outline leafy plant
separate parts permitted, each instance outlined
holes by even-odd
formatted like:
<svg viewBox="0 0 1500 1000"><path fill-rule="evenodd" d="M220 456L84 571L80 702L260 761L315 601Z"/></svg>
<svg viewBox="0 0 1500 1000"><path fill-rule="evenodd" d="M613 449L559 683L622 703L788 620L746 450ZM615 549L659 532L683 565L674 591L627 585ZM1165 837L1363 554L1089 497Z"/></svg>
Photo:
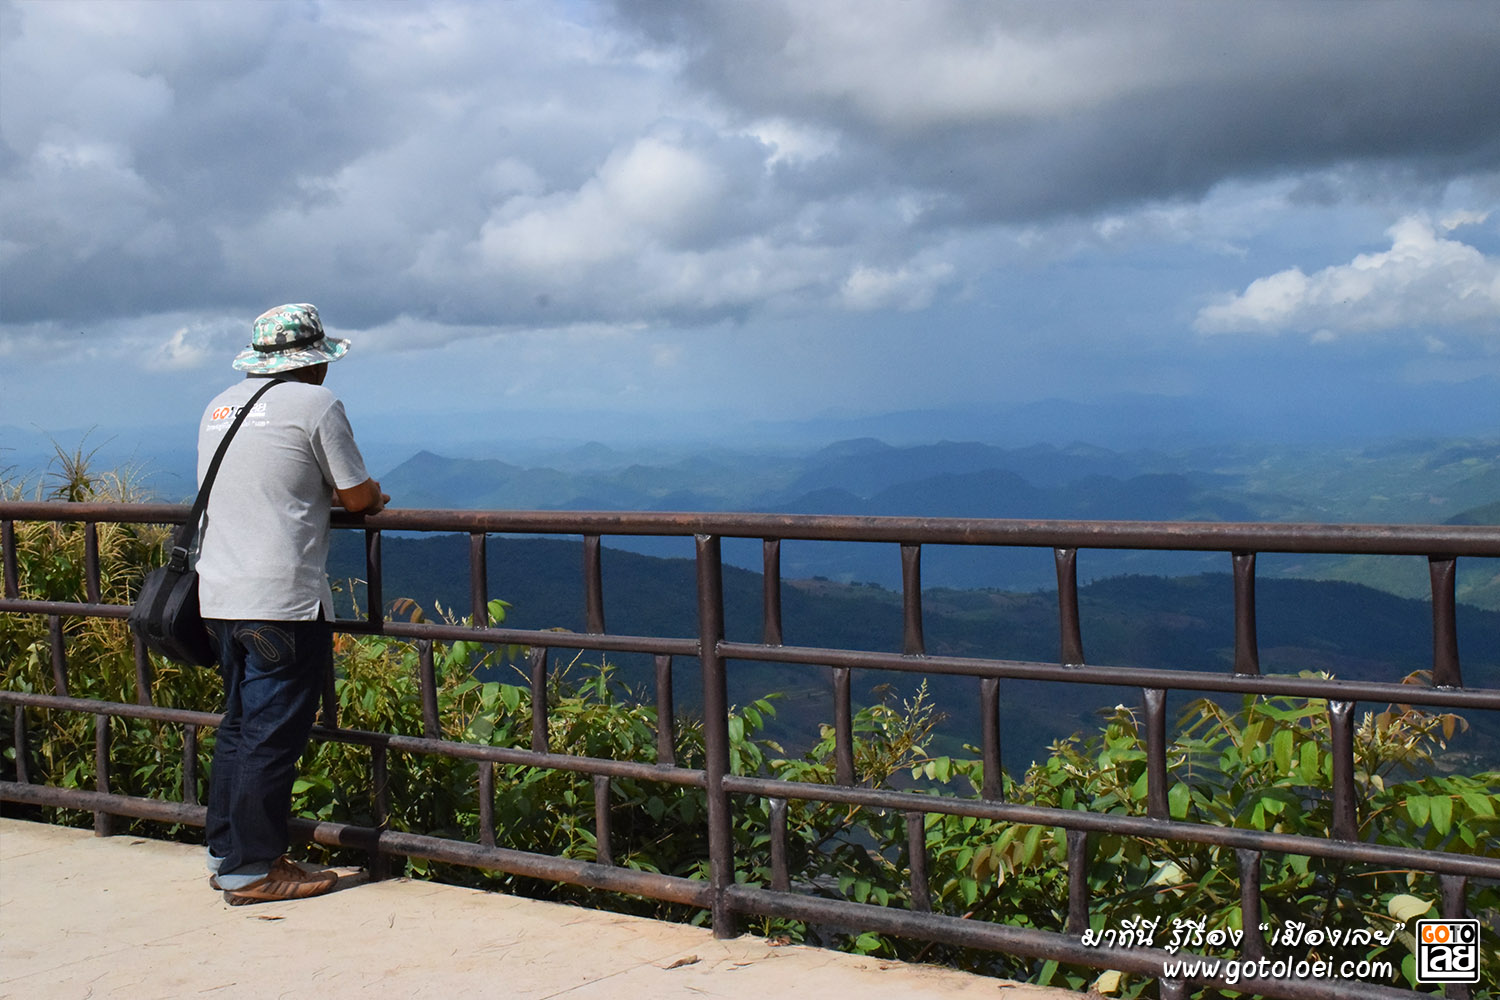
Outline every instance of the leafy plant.
<svg viewBox="0 0 1500 1000"><path fill-rule="evenodd" d="M1187 706L1167 758L1175 780L1167 797L1173 819L1324 838L1332 823L1332 741L1326 704L1318 700L1246 697L1236 713L1207 698ZM1455 716L1397 706L1362 717L1354 739L1360 840L1500 857L1500 828L1494 804L1500 783L1497 773L1441 776L1430 771L1434 753L1463 721ZM1414 985L1411 936L1405 925L1416 910L1436 912L1437 879L1416 872L1294 855L1265 854L1262 860L1262 921L1274 931L1294 923L1322 931L1365 929L1396 935L1390 945L1316 946L1305 955L1313 960L1389 960L1403 985ZM1241 931L1238 860L1233 849L1121 835L1095 837L1090 872L1091 924L1094 931L1152 919L1166 930L1177 920L1197 922L1203 931ZM1018 784L1015 798L1033 804L1127 815L1146 815L1146 747L1133 711L1118 706L1097 735L1064 740ZM1066 914L1066 884L1057 875L1067 847L1062 830L997 826L977 837L995 846L976 851L966 874L1021 889L997 894L993 920L1019 912L1028 924L1060 929ZM1470 891L1470 911L1493 915L1500 906L1500 892L1491 884ZM1033 971L1039 981L1056 975L1075 989L1090 983L1091 973L1042 965ZM1106 984L1134 996L1145 984L1116 974ZM1500 960L1492 939L1486 961L1492 978Z"/></svg>
<svg viewBox="0 0 1500 1000"><path fill-rule="evenodd" d="M1288 698L1246 698L1234 710L1207 698L1186 707L1168 750L1172 818L1319 838L1332 827L1332 741L1326 703ZM574 660L549 672L545 704L534 704L517 649L460 641L430 647L443 738L496 746L528 747L535 714L546 713L550 749L558 753L655 763L659 720L649 699L620 685L612 666ZM1500 774L1442 774L1433 757L1465 722L1456 716L1397 704L1361 717L1353 739L1360 839L1423 849L1500 856ZM1061 932L1068 916L1065 831L928 813L924 833L933 910L955 916ZM1262 921L1271 926L1396 931L1388 946L1304 948L1309 958L1388 959L1398 971L1392 981L1412 984L1410 919L1434 909L1436 879L1401 869L1267 853L1262 859ZM375 815L369 748L327 741L309 749L293 796L302 816L471 840L479 837L478 770L474 762L394 752L388 762L388 813ZM1089 882L1091 931L1147 920L1192 919L1206 932L1240 930L1239 869L1234 850L1111 833L1092 837ZM792 800L787 805L788 858L794 891L881 905L908 906L910 859L905 816L887 811ZM1135 712L1117 706L1096 731L1060 741L1006 790L1011 801L1068 810L1146 816L1146 747ZM854 777L862 785L976 794L984 782L981 760L934 753L937 712L924 686L905 701L891 695L859 710L852 721ZM613 861L618 865L698 879L708 878L704 792L658 782L616 778L609 783ZM520 850L595 861L594 784L585 774L500 765L495 784L496 842ZM417 645L388 637L340 635L336 641L336 693L342 726L379 732L423 734ZM907 959L934 960L1013 978L1131 996L1147 995L1155 986L1137 977L760 917L752 925L761 934ZM729 712L731 770L814 784L833 784L838 771L832 726L800 757L762 736L777 700L770 694ZM116 702L136 701L135 665L128 634L119 620L67 618L70 694ZM182 778L181 728L116 718L111 724L113 791L176 799ZM67 601L84 600L84 530L79 524L17 524L17 555L25 597ZM33 779L64 787L93 788L93 721L87 714L27 712ZM682 920L706 920L701 910L406 858L401 869L410 874ZM124 604L146 569L160 562L161 527L99 524L100 596ZM0 667L9 690L50 691L53 684L46 617L0 615ZM732 818L739 881L769 886L771 803L737 795ZM126 479L91 476L86 455L59 451L57 472L39 498L126 501L137 498ZM152 699L158 704L213 711L220 687L212 671L178 668L153 658ZM674 756L685 767L702 767L705 758L702 720L674 719ZM1476 883L1469 890L1469 909L1493 923L1500 906L1496 885ZM1500 954L1487 931L1482 989L1495 990ZM38 810L56 822L87 825L89 813ZM199 798L213 742L208 730L199 751ZM395 611L422 621L424 610L404 600ZM494 601L489 619L504 622L508 605ZM468 622L434 605L436 616L455 625ZM16 750L6 747L4 771L13 777ZM170 829L168 835L197 840L199 830Z"/></svg>

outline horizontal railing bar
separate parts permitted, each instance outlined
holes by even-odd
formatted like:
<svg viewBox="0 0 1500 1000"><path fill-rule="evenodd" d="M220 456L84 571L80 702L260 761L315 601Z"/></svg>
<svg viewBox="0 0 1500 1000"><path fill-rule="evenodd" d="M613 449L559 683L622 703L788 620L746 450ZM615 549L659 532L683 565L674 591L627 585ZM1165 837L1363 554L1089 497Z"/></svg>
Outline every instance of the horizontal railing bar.
<svg viewBox="0 0 1500 1000"><path fill-rule="evenodd" d="M1195 957L1153 950L1086 946L1075 936L954 917L807 896L737 884L726 889L727 903L736 911L866 928L907 937L1157 976L1164 962ZM706 908L710 907L713 887L701 881L428 836L296 818L290 822L295 835L331 847L356 847L616 891ZM203 826L206 807L89 791L0 782L0 800L37 805L100 811L147 820ZM1416 994L1368 984L1310 980L1241 979L1236 987L1259 995L1287 997L1291 1000L1348 997L1406 998Z"/></svg>
<svg viewBox="0 0 1500 1000"><path fill-rule="evenodd" d="M1150 975L1159 974L1163 962L1194 957L1142 949L1085 946L1074 936L929 913L921 913L738 885L727 888L728 904L737 911L866 928L909 937ZM708 908L713 887L700 881L415 834L294 818L291 825L297 836L331 847L357 847L582 885ZM0 782L0 800L37 805L100 811L154 821L202 826L207 812L203 806L72 789ZM1347 997L1351 988L1368 997L1410 997L1414 994L1364 983L1240 979L1237 987L1260 995L1298 998Z"/></svg>
<svg viewBox="0 0 1500 1000"><path fill-rule="evenodd" d="M583 861L426 836L294 817L290 824L295 836L331 847L353 847L390 854L419 857L524 876L634 894L708 909L713 889L705 882ZM147 820L203 827L207 807L76 789L67 789L0 781L0 800L36 805L95 811Z"/></svg>
<svg viewBox="0 0 1500 1000"><path fill-rule="evenodd" d="M1160 974L1161 962L1193 957L1146 950L1086 946L1073 936L933 914L926 914L736 885L727 889L728 903L737 911L879 930L904 936L1151 975ZM296 834L329 847L377 847L382 851L631 893L706 908L710 905L712 886L693 880L434 837L294 818L291 823ZM38 805L101 811L148 820L203 826L206 807L83 790L0 782L0 800ZM1266 996L1309 997L1343 997L1341 992L1286 992L1287 980L1239 980L1240 987ZM1362 983L1357 985L1363 997L1408 997L1412 994ZM1337 981L1304 981L1326 987L1338 987Z"/></svg>
<svg viewBox="0 0 1500 1000"><path fill-rule="evenodd" d="M454 758L560 770L586 774L633 778L686 787L706 788L706 778L702 770L650 763L609 759L407 736L341 728L333 729L318 726L311 731L314 739L364 746L383 746L391 750L440 755Z"/></svg>
<svg viewBox="0 0 1500 1000"><path fill-rule="evenodd" d="M101 812L153 821L202 827L206 819L206 806L78 789L68 789L45 785L5 781L0 781L0 800L32 805Z"/></svg>
<svg viewBox="0 0 1500 1000"><path fill-rule="evenodd" d="M705 883L683 878L602 865L596 863L422 835L330 822L294 818L290 823L295 836L326 846L354 848L370 852L424 858L540 879L593 887L708 908L711 888Z"/></svg>
<svg viewBox="0 0 1500 1000"><path fill-rule="evenodd" d="M366 542L386 531L466 533L480 545L488 534L579 536L596 564L599 539L606 535L699 536L700 629L694 638L604 635L600 584L590 580L588 633L490 628L482 612L484 562L474 563L475 626L380 621L380 616L331 623L340 633L385 635L398 640L445 640L563 648L689 657L801 664L848 674L849 668L980 677L991 685L1004 678L1265 696L1282 695L1342 703L1389 703L1500 710L1500 689L1463 690L1456 665L1438 674L1449 684L1435 688L1396 683L1081 664L1064 639L1062 658L1079 664L921 655L919 584L907 583L906 653L780 646L780 631L768 628L763 644L726 642L714 605L721 582L704 589L704 542L712 543L710 571L717 574L719 538L759 539L765 549L783 539L896 544L909 556L926 544L1050 548L1056 553L1100 549L1230 552L1250 566L1259 552L1421 556L1450 568L1457 557L1500 558L1500 526L1094 521L676 512L395 510L367 517L334 510L334 527L366 530ZM1063 828L1078 841L1095 832L1412 869L1453 879L1500 879L1500 859L1359 842L1350 828L1335 840L1173 820L1024 805L996 800L728 775L710 752L708 770L599 758L444 740L430 722L422 737L337 728L315 728L314 739L371 747L378 762L391 750L480 762L481 783L496 763L594 775L596 788L616 777L706 790L710 817L730 809L722 792L905 812L913 846L924 814L971 816L997 822ZM387 856L412 856L710 908L717 937L734 934L735 912L783 916L1158 976L1169 955L1144 949L1088 948L1076 936L733 884L733 845L714 847L712 883L496 847L492 828L478 845L427 835L298 819L292 829L320 843L373 851L372 871ZM61 617L125 618L131 607L99 603L94 551L96 523L177 524L186 517L187 505L0 501L0 522L6 530L7 585L0 612L50 616L58 695L0 691L0 704L91 713L103 735L110 715L198 727L219 724L219 714L66 697ZM87 602L21 600L13 583L13 523L17 520L83 524L89 570ZM203 806L110 794L104 735L95 741L101 777L94 791L0 781L0 799L94 811L97 829L106 829L111 814L202 826ZM1418 995L1363 983L1242 978L1235 983L1195 979L1255 994L1293 998L1376 998ZM1434 663L1453 645L1452 602L1442 607L1434 571Z"/></svg>
<svg viewBox="0 0 1500 1000"><path fill-rule="evenodd" d="M1190 965L1198 956L1186 953L1171 954L1162 950L1085 946L1078 936L957 917L776 891L738 883L726 889L727 902L736 912L780 917L839 927L856 927L900 936L1139 974L1160 977L1164 964L1184 960ZM1409 1000L1422 994L1350 980L1237 978L1232 985L1226 978L1194 977L1191 982L1227 987L1251 996L1282 997L1292 1000L1351 1000L1356 997L1377 1000Z"/></svg>
<svg viewBox="0 0 1500 1000"><path fill-rule="evenodd" d="M332 519L335 527L368 527L390 530L542 534L688 535L705 534L734 537L982 545L1308 553L1500 556L1500 526L1057 520L770 514L722 512L510 511L466 511L392 508L368 517L335 510ZM180 523L189 511L187 505L0 501L0 519L66 522Z"/></svg>
<svg viewBox="0 0 1500 1000"><path fill-rule="evenodd" d="M222 714L141 704L109 702L68 696L62 696L31 692L22 692L0 689L0 704L139 719L177 724L216 727L222 720Z"/></svg>
<svg viewBox="0 0 1500 1000"><path fill-rule="evenodd" d="M335 619L330 623L335 631L350 634L375 634L401 638L475 641L498 645L524 645L685 656L697 656L699 649L698 639L592 634L555 629L537 630L493 628L475 628L471 626L389 621L372 622L366 619ZM126 619L132 606L0 598L0 612L27 614Z"/></svg>
<svg viewBox="0 0 1500 1000"><path fill-rule="evenodd" d="M1079 665L932 655L915 657L904 654L812 647L779 646L723 641L718 645L721 655L729 659L890 670L900 672L1043 680L1101 685L1135 686L1268 696L1281 695L1475 709L1500 709L1500 689L1432 688L1409 684L1308 678L1269 674L1257 675L1229 674L1100 665ZM696 657L700 653L698 640L615 635L604 636L557 630L527 630L394 622L375 624L360 619L339 619L332 623L336 631L353 634L379 634L399 638L477 641L497 645L507 644ZM0 612L124 618L130 613L127 606L0 600Z"/></svg>
<svg viewBox="0 0 1500 1000"><path fill-rule="evenodd" d="M1285 695L1354 701L1369 701L1500 710L1500 688L1471 689L1433 688L1409 684L1309 678L1270 674L1256 675L1219 674L1194 671L1093 665L1076 666L1042 662L943 656L916 657L895 653L828 648L777 646L725 641L718 643L719 654L728 659L888 670L916 674L938 674L1042 680L1101 685L1134 686L1261 695Z"/></svg>
<svg viewBox="0 0 1500 1000"><path fill-rule="evenodd" d="M70 616L127 619L131 611L132 605L100 604L91 603L0 598L0 612L26 614Z"/></svg>
<svg viewBox="0 0 1500 1000"><path fill-rule="evenodd" d="M1336 842L1325 839L1179 821L1018 804L950 796L726 775L722 785L731 792L769 798L849 804L901 812L919 811L994 820L1023 825L1042 826L1183 841L1365 863L1393 864L1428 872L1466 875L1478 878L1500 878L1500 859L1357 842Z"/></svg>
<svg viewBox="0 0 1500 1000"><path fill-rule="evenodd" d="M476 628L468 626L388 621L376 626L362 619L336 619L331 624L335 631L352 634L378 634L397 638L432 639L451 641L483 642L489 644L582 649L621 652L634 652L694 657L700 652L697 638L670 638L607 634L591 634L558 629L532 630L490 627Z"/></svg>
<svg viewBox="0 0 1500 1000"><path fill-rule="evenodd" d="M188 504L41 501L0 501L0 520L67 522L104 522L150 524L181 524L192 509Z"/></svg>
<svg viewBox="0 0 1500 1000"><path fill-rule="evenodd" d="M628 777L687 787L706 787L703 770L632 761L625 761L536 751L343 728L316 726L312 732L313 737L323 741L365 746L382 746L394 750L582 773ZM189 725L215 727L223 720L220 714L34 693L0 690L0 703L30 707Z"/></svg>
<svg viewBox="0 0 1500 1000"><path fill-rule="evenodd" d="M707 909L711 904L713 888L706 882L616 866L450 840L422 835L387 830L380 832L376 841L382 852L426 858L465 866L631 894Z"/></svg>

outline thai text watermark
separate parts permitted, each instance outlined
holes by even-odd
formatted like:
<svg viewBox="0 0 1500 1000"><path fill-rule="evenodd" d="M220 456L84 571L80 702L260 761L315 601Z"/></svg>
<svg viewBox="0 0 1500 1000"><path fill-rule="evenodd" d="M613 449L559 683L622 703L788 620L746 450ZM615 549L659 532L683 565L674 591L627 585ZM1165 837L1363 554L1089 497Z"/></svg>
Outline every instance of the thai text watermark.
<svg viewBox="0 0 1500 1000"><path fill-rule="evenodd" d="M1481 979L1480 921L1474 918L1418 919L1413 933L1408 933L1401 923L1385 929L1316 927L1300 920L1258 924L1260 937L1277 955L1224 958L1201 953L1225 948L1240 949L1245 943L1245 932L1242 928L1208 927L1205 919L1136 916L1120 921L1118 925L1084 931L1080 942L1088 947L1158 948L1173 958L1162 962L1161 978L1219 982L1227 986L1258 979L1337 979L1389 982L1397 977L1397 962L1382 956L1359 959L1333 949L1387 948L1399 939L1408 943L1415 958L1414 979L1421 984L1476 983Z"/></svg>
<svg viewBox="0 0 1500 1000"><path fill-rule="evenodd" d="M1274 928L1268 923L1260 923L1259 929L1263 935L1269 933L1269 943L1276 948L1358 947L1389 946L1396 938L1399 926L1384 932L1365 928L1342 929L1309 927L1305 922L1291 920ZM1206 918L1196 919L1178 917L1164 930L1171 935L1162 942L1163 950L1172 955L1184 948L1205 948L1240 947L1246 933L1240 928L1208 928ZM1118 926L1099 930L1089 929L1082 934L1082 943L1088 947L1156 947L1163 930L1161 917L1133 917L1122 921Z"/></svg>

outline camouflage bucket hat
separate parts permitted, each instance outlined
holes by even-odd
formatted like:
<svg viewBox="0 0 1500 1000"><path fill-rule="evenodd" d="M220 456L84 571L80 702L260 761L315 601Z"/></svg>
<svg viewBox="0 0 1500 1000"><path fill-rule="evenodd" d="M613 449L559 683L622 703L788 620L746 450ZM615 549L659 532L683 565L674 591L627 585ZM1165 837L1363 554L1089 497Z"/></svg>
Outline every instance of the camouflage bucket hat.
<svg viewBox="0 0 1500 1000"><path fill-rule="evenodd" d="M233 362L233 369L256 374L272 374L337 360L347 353L349 342L343 339L326 337L316 307L306 302L279 306L264 313L255 320L251 345L237 355Z"/></svg>

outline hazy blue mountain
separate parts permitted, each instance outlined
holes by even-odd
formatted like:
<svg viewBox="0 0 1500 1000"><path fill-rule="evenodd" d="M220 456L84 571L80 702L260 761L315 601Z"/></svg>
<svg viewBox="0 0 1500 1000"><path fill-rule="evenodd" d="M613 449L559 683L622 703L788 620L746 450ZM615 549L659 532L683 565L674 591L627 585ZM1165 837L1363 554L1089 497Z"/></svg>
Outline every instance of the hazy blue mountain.
<svg viewBox="0 0 1500 1000"><path fill-rule="evenodd" d="M868 496L900 484L945 475L1005 470L1039 486L1059 486L1085 476L1127 476L1148 469L1169 468L1171 461L1154 454L1125 455L1084 444L1061 448L1043 444L1019 449L1006 449L980 443L945 441L934 444L896 448L870 438L838 442L807 457L805 470L792 482L787 493L795 495L833 487Z"/></svg>
<svg viewBox="0 0 1500 1000"><path fill-rule="evenodd" d="M412 508L756 511L863 515L1305 522L1433 523L1485 516L1500 499L1500 438L1409 437L1340 444L1289 437L1267 445L1240 434L1203 434L1196 425L1153 450L1134 437L1112 449L1095 444L1044 444L1033 419L1047 418L1050 440L1061 440L1082 411L1121 420L1148 416L1163 428L1198 411L1194 401L1122 396L1080 408L1050 403L985 412L932 412L814 423L828 441L833 430L860 432L816 447L791 448L797 434L766 432L763 444L748 445L729 427L714 427L712 445L545 442L517 437L513 446L448 443L415 452L389 466L370 465L398 506ZM1048 553L932 546L924 551L924 578L930 586L1034 590L1055 585ZM57 439L67 450L98 447L97 468L137 467L157 496L179 502L194 493L190 436L180 428L157 437L157 456L99 430ZM1402 596L1423 597L1429 588L1424 560L1264 555L1257 566L1262 576L1360 581ZM896 586L901 578L897 547L787 542L782 556L789 575ZM1227 555L1087 550L1079 557L1082 580L1132 573L1179 575L1225 570ZM0 465L12 482L37 483L53 456L52 443L41 432L7 425L0 433ZM1500 610L1500 574L1491 560L1463 560L1458 570L1461 598ZM754 569L761 563L758 544L731 542L725 546L729 562ZM612 538L617 547L649 554L674 555L671 541ZM1476 404L1485 396L1476 385L1450 387L1445 405ZM979 440L953 439L960 430Z"/></svg>
<svg viewBox="0 0 1500 1000"><path fill-rule="evenodd" d="M1124 453L1089 445L1008 447L953 441L896 447L873 438L853 438L805 453L712 449L684 455L658 451L623 452L595 443L559 455L556 465L525 467L496 459L453 459L422 451L382 478L401 506L548 509L737 510L818 514L1164 520L1436 522L1500 498L1500 442L1417 439L1348 448L1238 445ZM1045 553L932 546L924 555L924 577L931 585L1024 589L1053 586L1054 571ZM850 546L788 542L782 555L789 575L898 585L901 567L894 546ZM1402 563L1270 556L1262 561L1261 574L1355 580L1414 597L1425 594L1425 572ZM1090 551L1080 561L1084 580L1129 572L1171 575L1223 570L1228 558L1220 554ZM1463 566L1460 592L1487 607L1500 607L1500 584L1492 585L1479 566ZM671 554L669 541L634 537L612 543L645 554ZM725 552L731 564L759 567L758 546L730 545Z"/></svg>
<svg viewBox="0 0 1500 1000"><path fill-rule="evenodd" d="M1429 605L1347 583L1265 579L1257 587L1261 664L1267 673L1322 669L1344 678L1395 681L1431 665ZM1167 578L1135 576L1096 580L1080 589L1084 647L1091 663L1228 671L1233 655L1232 582L1225 572ZM932 588L924 593L924 621L928 652L1047 661L1057 658L1057 596L1045 591L1026 593ZM517 627L583 629L582 544L560 539L493 537L489 544L489 594L513 602L509 622ZM788 571L782 598L787 644L900 651L902 614L899 593L879 587L793 577ZM691 558L656 558L606 547L603 558L606 625L612 634L693 637L697 632L695 572ZM1139 690L1009 681L1002 684L1006 754L1013 767L1041 754L1049 742L1092 725L1099 709L1140 700ZM435 603L468 614L468 540L463 535L385 540L385 598L412 597L431 612ZM740 703L773 691L785 694L776 734L787 741L809 741L830 717L831 675L823 666L736 663L730 667L731 698ZM1465 680L1473 686L1500 686L1500 613L1462 606L1458 615ZM927 680L938 705L950 718L944 731L951 748L978 740L977 681L934 675ZM724 584L727 637L758 642L761 628L761 576L757 573L726 566ZM337 532L329 568L336 579L363 575L363 557L357 532ZM888 681L908 695L918 678L856 672L856 697L867 704ZM695 662L676 664L677 699L685 711L702 702ZM631 685L644 685L651 675L645 657L612 656ZM1476 745L1491 755L1500 720L1475 717Z"/></svg>
<svg viewBox="0 0 1500 1000"><path fill-rule="evenodd" d="M1454 525L1500 525L1500 500L1466 510L1448 519L1443 523Z"/></svg>

